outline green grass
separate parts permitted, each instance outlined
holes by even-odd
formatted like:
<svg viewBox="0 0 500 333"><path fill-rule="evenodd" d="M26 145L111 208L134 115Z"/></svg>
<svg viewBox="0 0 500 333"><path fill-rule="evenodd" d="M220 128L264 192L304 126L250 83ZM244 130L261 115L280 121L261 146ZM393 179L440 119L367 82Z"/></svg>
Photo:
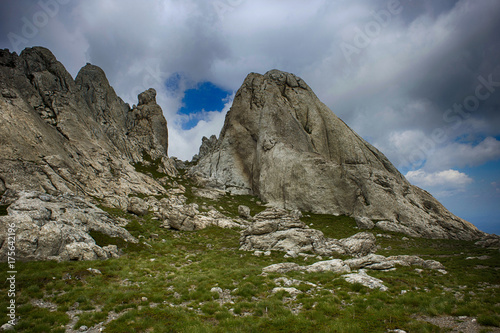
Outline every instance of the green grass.
<svg viewBox="0 0 500 333"><path fill-rule="evenodd" d="M161 158L156 158L158 159L153 160L151 156L144 151L143 152L143 162L138 162L134 164L134 167L137 172L140 172L151 176L156 179L165 177L168 176L164 173L158 171L161 165Z"/></svg>
<svg viewBox="0 0 500 333"><path fill-rule="evenodd" d="M82 311L73 328L85 325L90 327L106 320L111 313L120 313L119 317L106 325L105 332L386 332L390 329L401 329L411 332L441 332L439 328L429 323L417 320L416 316L439 316L444 315L477 317L478 323L488 327L498 327L500 323L500 294L498 286L500 279L500 253L496 250L478 248L471 242L445 240L403 239L404 235L373 230L392 237L376 237L382 255L416 254L425 259L436 259L444 264L448 273L444 275L436 271L424 270L421 274L412 267L398 267L395 271L381 272L374 271L369 274L384 281L389 290L385 292L347 283L339 274L292 272L285 274L262 274L262 267L281 262L295 262L301 265L312 264L317 259L284 258L282 253L274 252L269 256L255 257L252 253L239 250L240 231L213 227L194 232L182 232L161 228L151 213L141 218L117 209L103 207L110 215L130 220L126 228L140 240L140 244L133 244L95 232L90 233L100 246L115 244L124 252L120 258L103 261L79 262L16 262L18 292L16 296L19 319L16 332L63 332L70 319L67 313L70 309ZM192 184L181 175L171 180L186 187L188 201L207 206L211 205L236 218L238 205L250 206L253 215L265 209L256 197L224 195L216 201L194 196L191 190ZM345 216L318 215L306 213L302 219L306 224L323 232L326 237L343 238L359 232L353 219ZM287 292L271 293L279 284L274 280L283 276L317 285L303 283L293 286L302 292L292 298ZM31 305L37 300L54 303L55 311ZM229 299L222 299L219 294L210 291L214 286L230 291ZM0 281L6 281L7 266L4 262L0 266ZM488 260L465 260L468 256L490 255ZM0 308L5 309L8 303L7 296L0 300ZM7 283L0 285L0 293L7 295ZM102 274L97 276L89 272L88 268L99 269ZM158 239L148 239L151 232L159 235ZM1 316L0 325L7 321L7 316ZM486 268L476 269L478 265Z"/></svg>

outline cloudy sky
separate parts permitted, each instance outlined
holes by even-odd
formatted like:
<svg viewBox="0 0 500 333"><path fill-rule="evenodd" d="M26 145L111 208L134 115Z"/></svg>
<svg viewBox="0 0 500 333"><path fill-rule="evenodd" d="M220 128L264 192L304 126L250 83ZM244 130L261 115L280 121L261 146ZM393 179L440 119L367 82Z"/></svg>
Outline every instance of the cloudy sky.
<svg viewBox="0 0 500 333"><path fill-rule="evenodd" d="M484 231L500 233L500 0L336 0L212 0L1 0L0 5L0 47L19 52L26 47L37 45L48 47L74 77L87 62L100 66L119 95L130 104L137 103L137 94L151 87L155 88L169 126L169 155L188 160L197 152L202 136L218 135L235 92L249 72L263 73L274 68L291 72L303 78L326 105L364 138L381 150L412 183L429 191L454 213L472 222Z"/></svg>

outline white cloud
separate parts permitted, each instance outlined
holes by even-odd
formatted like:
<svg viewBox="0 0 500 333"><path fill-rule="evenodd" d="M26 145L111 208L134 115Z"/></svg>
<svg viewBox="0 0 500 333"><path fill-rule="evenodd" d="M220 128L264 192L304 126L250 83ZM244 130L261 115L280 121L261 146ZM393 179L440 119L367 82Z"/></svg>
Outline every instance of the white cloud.
<svg viewBox="0 0 500 333"><path fill-rule="evenodd" d="M429 155L425 166L427 170L436 170L453 167L473 167L481 165L489 161L492 161L500 159L500 141L492 137L487 137L484 140L477 144L469 143L462 143L454 142L437 149L433 153Z"/></svg>
<svg viewBox="0 0 500 333"><path fill-rule="evenodd" d="M464 192L467 185L471 184L474 180L466 174L452 169L431 173L429 173L421 169L413 171L409 171L405 176L411 183L422 188L434 193L436 196L441 197L453 195L457 193Z"/></svg>
<svg viewBox="0 0 500 333"><path fill-rule="evenodd" d="M182 122L178 121L172 125L169 126L169 156L175 156L182 160L190 160L197 153L202 141L203 136L209 137L214 134L218 136L221 129L224 123L225 117L230 107L231 107L234 96L233 95L225 105L223 111L215 111L203 112L203 119L200 120L196 126L188 130L184 130L181 128Z"/></svg>
<svg viewBox="0 0 500 333"><path fill-rule="evenodd" d="M495 73L496 81L500 80L500 68L496 61L500 46L498 38L500 3L494 0L467 0L439 2L421 1L400 1L404 11L391 17L390 21L349 64L340 49L341 42L352 42L355 32L374 19L373 11L387 10L388 0L333 1L223 0L211 1L183 0L151 0L146 3L133 0L87 0L69 2L36 37L29 40L30 45L48 46L73 75L88 61L103 68L116 92L127 102L136 104L137 94L151 87L157 90L157 99L168 121L171 134L170 150L191 155L197 152L199 143L189 141L194 130L183 134L178 124L180 117L176 114L181 104L184 90L201 81L210 81L229 91L237 90L249 72L264 72L276 68L295 73L306 81L325 104L361 135L376 145L398 166L413 165L407 161L421 137L444 125L442 117L445 110L474 92L476 75ZM487 101L491 107L479 108L454 134L450 131L448 141L437 147L440 157L430 156L433 171L455 167L454 140L463 133L496 136L500 134L500 115L496 111L500 94L496 93ZM37 5L30 0L5 0L0 2L0 26L6 31L20 32L26 9ZM219 133L222 122L207 116L206 123L200 123L197 132ZM174 73L182 73L181 89L174 93L167 91L164 82ZM472 146L474 165L497 155ZM0 47L11 47L4 34L0 34Z"/></svg>

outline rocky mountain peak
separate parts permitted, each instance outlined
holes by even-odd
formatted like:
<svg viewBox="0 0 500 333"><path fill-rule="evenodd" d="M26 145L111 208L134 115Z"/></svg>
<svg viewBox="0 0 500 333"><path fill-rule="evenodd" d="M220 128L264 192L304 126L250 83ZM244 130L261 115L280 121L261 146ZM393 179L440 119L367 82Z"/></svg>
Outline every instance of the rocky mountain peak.
<svg viewBox="0 0 500 333"><path fill-rule="evenodd" d="M236 94L233 104L227 115L215 149L203 157L189 173L207 179L212 186L238 193L252 194L277 207L337 215L361 216L376 220L388 221L391 226L401 226L401 230L411 230L421 236L435 238L475 238L481 233L469 223L453 215L428 193L410 184L380 151L364 140L322 103L304 81L293 74L276 70L272 70L263 75L255 73L249 74Z"/></svg>
<svg viewBox="0 0 500 333"><path fill-rule="evenodd" d="M121 197L132 192L147 193L160 193L165 190L153 180L135 171L130 163L141 162L145 154L162 160L163 172L176 172L167 156L168 143L166 123L160 107L154 102L143 106L148 110L134 111L118 97L108 81L104 72L99 67L88 64L81 69L75 80L49 50L41 47L26 48L20 55L4 50L0 51L0 142L0 177L6 189L38 191L56 194L68 192L83 195L91 195L108 199L120 206ZM148 91L146 95L155 95Z"/></svg>
<svg viewBox="0 0 500 333"><path fill-rule="evenodd" d="M139 94L138 99L138 106L149 104L151 103L156 104L156 90L152 88L149 89Z"/></svg>

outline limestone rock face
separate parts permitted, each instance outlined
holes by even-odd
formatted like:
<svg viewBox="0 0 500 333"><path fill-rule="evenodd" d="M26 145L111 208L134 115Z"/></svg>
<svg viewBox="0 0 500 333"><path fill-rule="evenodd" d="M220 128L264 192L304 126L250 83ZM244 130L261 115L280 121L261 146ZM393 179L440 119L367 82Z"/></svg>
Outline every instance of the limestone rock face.
<svg viewBox="0 0 500 333"><path fill-rule="evenodd" d="M361 138L319 100L307 84L295 75L273 69L264 75L253 73L249 74L236 94L215 148L201 159L190 171L191 176L207 178L209 185L238 193L258 195L261 199L277 207L322 213L366 217L370 219L390 221L410 229L420 236L434 238L476 239L482 235L472 224L453 215L428 193L410 184L381 152Z"/></svg>
<svg viewBox="0 0 500 333"><path fill-rule="evenodd" d="M213 134L210 138L204 137L202 139L202 143L199 149L199 153L194 156L193 157L192 161L195 162L207 155L213 152L217 144L217 137Z"/></svg>
<svg viewBox="0 0 500 333"><path fill-rule="evenodd" d="M89 233L91 229L111 236L115 235L130 241L135 240L111 218L85 200L92 197L101 199L104 204L125 209L129 206L138 214L145 213L137 202L129 203L128 194L160 195L166 192L165 188L152 178L135 170L133 164L137 162L149 163L155 162L160 171L172 175L177 172L167 155L168 141L167 124L155 99L156 92L152 89L140 94L138 106L132 109L118 97L100 68L89 64L82 68L74 81L64 67L49 50L41 47L26 48L20 55L0 49L0 195L0 199L9 201L9 193L18 193L18 198L8 204L9 215L0 217L0 243L3 247L7 231L4 225L13 223L19 228L16 235L19 239L19 258L25 260L41 260L45 259L74 260L104 259L118 255L116 246L99 247ZM6 260L2 253L0 260Z"/></svg>
<svg viewBox="0 0 500 333"><path fill-rule="evenodd" d="M40 192L30 191L16 191L8 190L3 197L1 204L8 204L8 215L0 217L0 261L7 261L8 243L8 228L13 229L16 239L16 259L21 260L88 260L105 259L117 256L118 252L116 246L98 246L90 235L89 231L96 231L112 237L118 237L133 243L137 243L136 239L126 230L120 226L103 211L81 197L70 194L55 196Z"/></svg>
<svg viewBox="0 0 500 333"><path fill-rule="evenodd" d="M162 161L162 171L172 174L176 171L167 155L167 135L166 122L151 90L141 94L139 106L133 110L119 98L109 84L103 71L96 66L88 64L81 70L74 81L71 76L49 50L39 47L25 49L20 55L0 49L0 189L33 190L54 194L69 193L99 197L106 202L119 202L130 193L161 194L165 189L151 178L135 171L132 163L142 161L145 154Z"/></svg>

